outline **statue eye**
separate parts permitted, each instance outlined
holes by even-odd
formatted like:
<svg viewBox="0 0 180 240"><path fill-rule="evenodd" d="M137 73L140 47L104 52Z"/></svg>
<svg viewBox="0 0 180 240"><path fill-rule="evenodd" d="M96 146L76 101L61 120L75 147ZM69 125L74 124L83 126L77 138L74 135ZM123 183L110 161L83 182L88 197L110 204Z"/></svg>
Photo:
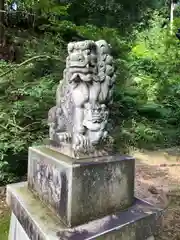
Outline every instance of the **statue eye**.
<svg viewBox="0 0 180 240"><path fill-rule="evenodd" d="M79 56L78 61L83 62L83 58L81 56L80 58Z"/></svg>
<svg viewBox="0 0 180 240"><path fill-rule="evenodd" d="M89 55L90 55L91 51L90 53L90 50L86 50L86 54Z"/></svg>

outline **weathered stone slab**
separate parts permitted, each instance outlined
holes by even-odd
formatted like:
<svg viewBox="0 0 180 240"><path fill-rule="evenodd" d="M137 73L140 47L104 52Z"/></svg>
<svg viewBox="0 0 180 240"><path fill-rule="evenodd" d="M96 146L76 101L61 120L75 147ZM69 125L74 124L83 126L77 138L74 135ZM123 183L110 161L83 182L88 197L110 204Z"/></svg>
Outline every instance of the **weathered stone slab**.
<svg viewBox="0 0 180 240"><path fill-rule="evenodd" d="M102 218L74 228L68 228L64 226L58 217L57 217L35 197L27 187L27 183L11 184L7 188L7 201L13 212L31 240L88 240L92 239L115 240L140 240L151 239L158 234L161 224L163 215L163 211L152 206L146 202L136 199L135 200L133 205L127 210L114 215L110 215Z"/></svg>
<svg viewBox="0 0 180 240"><path fill-rule="evenodd" d="M45 147L29 148L28 186L39 198L54 210L54 211L68 227L76 226L87 222L127 208L133 204L134 198L134 158L116 155L95 158L77 159L71 158Z"/></svg>

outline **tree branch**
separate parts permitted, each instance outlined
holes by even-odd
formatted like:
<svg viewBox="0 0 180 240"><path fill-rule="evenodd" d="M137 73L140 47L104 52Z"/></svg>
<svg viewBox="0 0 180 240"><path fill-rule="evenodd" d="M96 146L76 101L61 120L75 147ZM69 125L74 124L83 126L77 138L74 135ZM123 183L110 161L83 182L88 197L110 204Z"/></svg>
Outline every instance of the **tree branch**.
<svg viewBox="0 0 180 240"><path fill-rule="evenodd" d="M59 61L65 62L61 60L55 56L39 55L40 56L35 56L27 60L26 60L20 64L19 64L15 66L14 66L7 71L1 74L0 77L1 78L13 71L17 70L17 68L19 68L29 63L34 60L42 58L50 59L53 58L57 59ZM1 81L0 83L2 83Z"/></svg>

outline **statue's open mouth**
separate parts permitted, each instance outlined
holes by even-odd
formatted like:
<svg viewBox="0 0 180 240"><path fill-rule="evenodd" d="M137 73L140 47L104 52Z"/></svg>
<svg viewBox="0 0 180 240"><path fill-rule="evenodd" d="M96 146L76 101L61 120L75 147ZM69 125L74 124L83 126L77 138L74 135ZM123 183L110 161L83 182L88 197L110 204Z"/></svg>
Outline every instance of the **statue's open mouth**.
<svg viewBox="0 0 180 240"><path fill-rule="evenodd" d="M102 120L100 115L93 115L91 119L88 120L91 121L94 123L100 123Z"/></svg>
<svg viewBox="0 0 180 240"><path fill-rule="evenodd" d="M78 72L74 72L71 77L70 80L70 82L74 82L72 81L77 82L83 81L86 82L91 82L93 79L94 74L93 76L93 74L88 72L86 73L82 72L84 73L80 73L78 70Z"/></svg>
<svg viewBox="0 0 180 240"><path fill-rule="evenodd" d="M87 67L73 66L74 67L70 67L69 70L70 73L87 73L85 74L92 73L97 73L95 68L91 66Z"/></svg>

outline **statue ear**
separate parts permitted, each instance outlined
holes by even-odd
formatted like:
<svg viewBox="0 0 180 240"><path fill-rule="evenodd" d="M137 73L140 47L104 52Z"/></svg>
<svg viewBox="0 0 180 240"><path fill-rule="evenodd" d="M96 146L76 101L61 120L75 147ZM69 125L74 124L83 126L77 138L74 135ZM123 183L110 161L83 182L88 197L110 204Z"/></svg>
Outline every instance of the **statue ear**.
<svg viewBox="0 0 180 240"><path fill-rule="evenodd" d="M71 43L68 44L68 53L72 53L74 49L75 45L75 44L71 42Z"/></svg>

